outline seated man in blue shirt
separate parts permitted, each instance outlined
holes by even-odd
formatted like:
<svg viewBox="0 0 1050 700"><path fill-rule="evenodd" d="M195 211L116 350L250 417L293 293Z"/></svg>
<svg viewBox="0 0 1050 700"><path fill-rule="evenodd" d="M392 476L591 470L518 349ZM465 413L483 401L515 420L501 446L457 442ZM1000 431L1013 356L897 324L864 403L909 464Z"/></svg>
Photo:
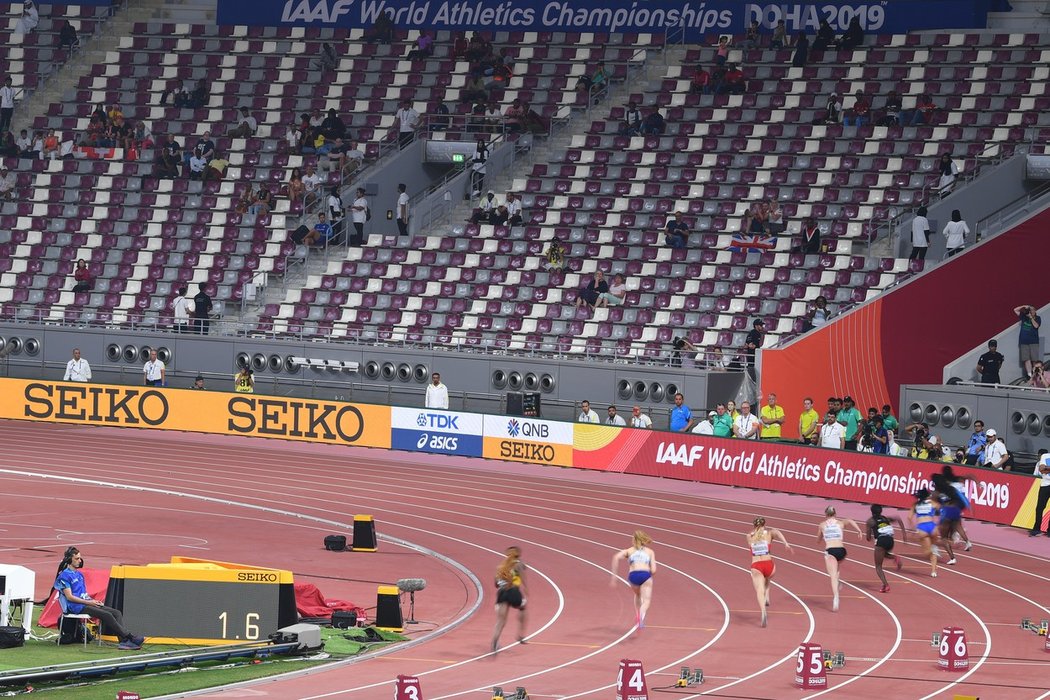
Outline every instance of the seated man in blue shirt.
<svg viewBox="0 0 1050 700"><path fill-rule="evenodd" d="M689 233L688 225L682 220L682 212L675 212L674 218L668 221L666 225L666 243L673 248L685 248L687 244L687 240Z"/></svg>
<svg viewBox="0 0 1050 700"><path fill-rule="evenodd" d="M59 603L64 613L75 614L87 614L99 620L106 632L116 635L120 643L118 648L122 650L139 650L144 642L144 637L134 635L125 627L121 611L107 606L91 598L87 591L84 576L79 570L83 565L83 558L77 547L69 547L66 551L53 588L58 592Z"/></svg>
<svg viewBox="0 0 1050 700"><path fill-rule="evenodd" d="M303 238L302 242L309 246L318 245L323 245L332 238L332 225L326 221L326 213L322 212L318 214L318 222L310 232Z"/></svg>

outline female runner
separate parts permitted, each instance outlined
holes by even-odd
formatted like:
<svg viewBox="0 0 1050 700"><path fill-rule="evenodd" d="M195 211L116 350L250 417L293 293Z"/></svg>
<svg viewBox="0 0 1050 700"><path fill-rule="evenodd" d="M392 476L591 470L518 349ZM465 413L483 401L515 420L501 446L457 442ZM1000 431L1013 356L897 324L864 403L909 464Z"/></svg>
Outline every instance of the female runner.
<svg viewBox="0 0 1050 700"><path fill-rule="evenodd" d="M940 537L944 544L948 555L947 565L955 565L956 561L952 545L954 535L960 532L961 520L961 514L963 507L963 501L959 493L942 473L935 473L931 477L934 487L934 498L940 505L940 522L938 528Z"/></svg>
<svg viewBox="0 0 1050 700"><path fill-rule="evenodd" d="M769 595L770 584L775 572L775 565L770 554L770 544L774 538L783 543L790 553L793 549L779 530L765 527L765 517L756 517L753 522L753 530L745 536L752 555L752 560L750 572L758 603L761 613L761 627L767 627L767 612L766 607L770 604Z"/></svg>
<svg viewBox="0 0 1050 700"><path fill-rule="evenodd" d="M652 540L644 531L638 530L633 533L633 543L632 547L620 551L613 557L611 567L612 574L611 585L616 585L618 563L620 559L626 559L628 563L628 580L635 595L636 623L639 628L644 628L645 618L651 603L653 582L652 577L656 570L656 557L654 552L650 547Z"/></svg>
<svg viewBox="0 0 1050 700"><path fill-rule="evenodd" d="M931 565L931 577L937 577L937 567L939 555L937 525L937 507L928 490L924 488L913 494L916 500L912 507L910 519L918 534L924 555L929 561Z"/></svg>
<svg viewBox="0 0 1050 700"><path fill-rule="evenodd" d="M833 506L828 506L825 510L825 519L818 526L817 540L825 543L826 552L825 557L826 568L830 577L833 596L832 611L837 611L839 606L840 574L839 570L840 564L846 557L847 553L843 541L844 525L850 525L862 539L864 534L856 522L848 518L840 519L835 517L836 511Z"/></svg>
<svg viewBox="0 0 1050 700"><path fill-rule="evenodd" d="M895 532L892 520L884 515L882 505L870 505L871 516L866 523L866 537L868 541L875 540L874 553L874 561L876 572L882 583L881 592L889 592L890 588L883 570L883 562L886 557L893 559L898 571L902 569L903 563L900 557L892 553L895 544L894 537ZM898 517L893 519L899 524L904 541L906 542L906 532L903 521Z"/></svg>
<svg viewBox="0 0 1050 700"><path fill-rule="evenodd" d="M515 545L507 548L505 558L497 569L495 582L497 587L496 610L497 618L492 640L492 653L498 652L499 638L506 623L510 607L519 610L519 624L518 643L525 643L526 616L525 575L526 566L521 560L521 549Z"/></svg>
<svg viewBox="0 0 1050 700"><path fill-rule="evenodd" d="M944 476L957 492L962 503L962 512L971 508L971 503L966 493L966 481L978 481L972 477L954 473L952 466L949 464L945 464L941 471ZM970 551L972 548L972 544L966 532L960 516L957 527L957 531L961 540L964 544L964 551Z"/></svg>

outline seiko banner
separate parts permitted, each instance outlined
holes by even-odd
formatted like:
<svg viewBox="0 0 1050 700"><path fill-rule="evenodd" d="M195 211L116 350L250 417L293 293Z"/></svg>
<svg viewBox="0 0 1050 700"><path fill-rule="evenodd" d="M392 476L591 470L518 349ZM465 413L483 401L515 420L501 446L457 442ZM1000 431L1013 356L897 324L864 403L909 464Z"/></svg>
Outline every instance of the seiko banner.
<svg viewBox="0 0 1050 700"><path fill-rule="evenodd" d="M492 459L572 467L574 424L523 417L510 417L486 415L484 419L484 457Z"/></svg>
<svg viewBox="0 0 1050 700"><path fill-rule="evenodd" d="M388 13L399 28L418 29L553 32L636 33L663 34L683 30L685 41L694 43L713 33L740 34L755 20L768 32L782 19L790 33L814 33L822 20L827 20L834 30L842 32L855 17L868 33L903 33L914 30L948 28L984 28L987 23L988 0L885 0L873 2L775 3L731 1L705 2L662 0L411 0L218 0L218 25L305 26L356 28L370 28L381 13Z"/></svg>

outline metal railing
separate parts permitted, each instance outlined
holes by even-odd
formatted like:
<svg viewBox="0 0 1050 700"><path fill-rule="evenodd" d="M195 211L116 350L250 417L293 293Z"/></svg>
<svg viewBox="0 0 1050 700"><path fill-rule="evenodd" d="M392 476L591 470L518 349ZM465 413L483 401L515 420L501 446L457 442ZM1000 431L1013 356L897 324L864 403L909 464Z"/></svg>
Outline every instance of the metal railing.
<svg viewBox="0 0 1050 700"><path fill-rule="evenodd" d="M975 236L977 240L988 237L991 233L1001 231L1008 219L1024 213L1025 206L1044 198L1050 193L1050 182L1045 182L1032 191L1017 198L983 218L978 220L975 226Z"/></svg>

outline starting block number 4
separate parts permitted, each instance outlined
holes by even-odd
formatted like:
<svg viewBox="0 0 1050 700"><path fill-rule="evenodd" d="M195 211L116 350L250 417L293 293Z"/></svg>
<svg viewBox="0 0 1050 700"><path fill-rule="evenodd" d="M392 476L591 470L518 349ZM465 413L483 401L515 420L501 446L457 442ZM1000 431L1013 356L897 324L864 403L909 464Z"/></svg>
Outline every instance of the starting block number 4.
<svg viewBox="0 0 1050 700"><path fill-rule="evenodd" d="M616 700L649 700L648 691L643 667L641 662L637 660L622 659L619 664L616 686Z"/></svg>
<svg viewBox="0 0 1050 700"><path fill-rule="evenodd" d="M419 681L417 677L404 675L398 675L395 685L394 700L424 700Z"/></svg>

